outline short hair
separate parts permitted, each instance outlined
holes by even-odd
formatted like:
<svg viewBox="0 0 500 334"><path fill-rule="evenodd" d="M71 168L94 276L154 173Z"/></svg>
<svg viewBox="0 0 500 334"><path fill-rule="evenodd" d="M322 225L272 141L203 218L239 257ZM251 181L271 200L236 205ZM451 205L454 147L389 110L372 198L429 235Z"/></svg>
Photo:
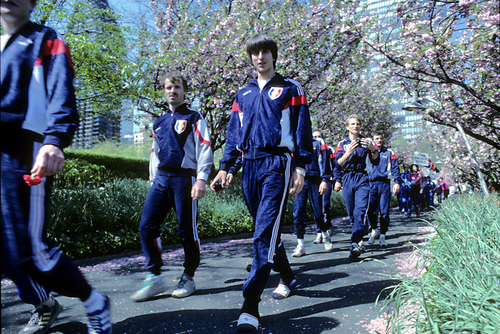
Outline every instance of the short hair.
<svg viewBox="0 0 500 334"><path fill-rule="evenodd" d="M168 72L168 71L162 75L161 82L163 89L165 88L165 80L168 79L173 83L176 81L181 81L184 89L187 93L188 89L188 83L187 78L183 76L181 72L177 71Z"/></svg>
<svg viewBox="0 0 500 334"><path fill-rule="evenodd" d="M349 123L351 119L355 119L359 121L361 126L362 122L362 121L361 117L356 114L352 114L347 118L346 125L349 125Z"/></svg>
<svg viewBox="0 0 500 334"><path fill-rule="evenodd" d="M373 137L377 136L381 136L383 138L384 136L381 132L377 131L373 132L372 135Z"/></svg>
<svg viewBox="0 0 500 334"><path fill-rule="evenodd" d="M312 133L317 132L319 132L322 137L323 135L323 134L321 130L319 129L314 129L312 132Z"/></svg>
<svg viewBox="0 0 500 334"><path fill-rule="evenodd" d="M273 64L274 70L276 67L276 63L278 56L278 47L276 41L266 34L262 33L255 35L248 40L246 48L247 54L252 64L252 53L257 52L263 50L269 50L273 57Z"/></svg>

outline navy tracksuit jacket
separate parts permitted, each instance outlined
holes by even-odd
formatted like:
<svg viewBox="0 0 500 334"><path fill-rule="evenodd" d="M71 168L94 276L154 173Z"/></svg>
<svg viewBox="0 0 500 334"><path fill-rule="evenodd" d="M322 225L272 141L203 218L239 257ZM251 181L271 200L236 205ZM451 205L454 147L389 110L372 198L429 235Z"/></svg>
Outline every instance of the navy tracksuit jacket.
<svg viewBox="0 0 500 334"><path fill-rule="evenodd" d="M279 272L285 284L289 284L293 277L280 236L285 211L289 185L295 166L304 168L312 159L312 133L308 106L302 87L296 82L277 74L261 89L255 77L246 87L240 89L234 102L227 132L224 154L220 162L220 169L228 172L243 151L242 174L242 185L247 206L253 219L255 229L253 246L254 253L251 271L243 287L244 302L241 312L247 312L258 317L258 305L272 266Z"/></svg>
<svg viewBox="0 0 500 334"><path fill-rule="evenodd" d="M368 149L359 146L354 153L349 158L343 169L338 165L338 161L344 154L348 145L352 142L350 138L346 136L337 146L335 156L335 162L334 177L336 181L342 183L342 192L344 201L352 228L351 241L358 244L366 233L365 222L365 217L368 206L369 196L369 183L368 174L374 164L378 164L379 159L373 160L370 155Z"/></svg>
<svg viewBox="0 0 500 334"><path fill-rule="evenodd" d="M385 147L379 148L379 161L378 165L374 165L372 170L369 175L370 185L370 190L368 214L368 218L372 229L377 228L378 224L377 210L380 215L380 230L381 234L385 234L387 232L390 221L389 214L391 194L391 190L390 186L392 177L400 186L403 182L399 172L399 164L396 154L391 150Z"/></svg>

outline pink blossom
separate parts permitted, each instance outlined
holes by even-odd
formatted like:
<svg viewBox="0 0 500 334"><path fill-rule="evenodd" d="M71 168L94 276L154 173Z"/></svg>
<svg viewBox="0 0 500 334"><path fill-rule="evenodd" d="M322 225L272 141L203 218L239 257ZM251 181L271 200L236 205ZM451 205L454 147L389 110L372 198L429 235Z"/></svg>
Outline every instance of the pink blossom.
<svg viewBox="0 0 500 334"><path fill-rule="evenodd" d="M413 69L413 65L409 64L410 63L405 63L405 65L404 65L407 71L408 70L412 70Z"/></svg>
<svg viewBox="0 0 500 334"><path fill-rule="evenodd" d="M430 58L435 57L437 53L436 49L432 48L430 49L429 49L425 51L425 55Z"/></svg>

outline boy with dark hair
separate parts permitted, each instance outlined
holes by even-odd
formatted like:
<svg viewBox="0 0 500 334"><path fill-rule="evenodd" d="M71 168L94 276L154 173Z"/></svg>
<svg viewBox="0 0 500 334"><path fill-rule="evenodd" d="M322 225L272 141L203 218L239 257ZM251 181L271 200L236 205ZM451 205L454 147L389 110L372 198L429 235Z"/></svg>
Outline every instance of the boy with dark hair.
<svg viewBox="0 0 500 334"><path fill-rule="evenodd" d="M364 253L363 238L366 232L364 221L369 199L369 184L368 173L372 164L378 164L379 160L378 148L372 140L364 137L360 135L361 121L359 115L350 115L347 120L346 125L349 134L337 146L335 154L335 162L334 177L336 181L334 190L337 192L342 188L343 197L352 228L350 252L350 258L357 259L363 251Z"/></svg>
<svg viewBox="0 0 500 334"><path fill-rule="evenodd" d="M395 181L393 188L393 192L396 196L399 192L402 181L399 171L399 164L396 154L390 149L385 146L383 136L380 132L373 133L373 139L379 150L380 159L378 165L375 165L369 175L370 185L368 216L372 231L367 244L374 244L376 239L379 238L381 247L387 247L386 234L390 221L390 216L389 212L390 208L391 192L390 188L391 178ZM380 231L378 228L378 222L377 211L379 212L380 220Z"/></svg>
<svg viewBox="0 0 500 334"><path fill-rule="evenodd" d="M293 197L301 191L304 183L305 165L312 160L312 141L310 115L305 95L300 84L275 73L275 67L277 56L277 43L266 34L258 34L251 38L247 45L247 53L257 73L256 77L246 86L239 91L234 102L226 136L226 143L218 174L211 183L212 191L219 180L224 188L227 184L227 173L243 151L241 182L247 206L253 219L255 229L253 246L254 250L253 261L249 275L243 287L244 302L240 311L237 328L239 333L257 333L259 326L259 303L272 267L280 273L281 279L279 286L273 293L273 298L286 298L294 287L296 282L287 259L284 247L280 239L288 194Z"/></svg>
<svg viewBox="0 0 500 334"><path fill-rule="evenodd" d="M1 175L2 273L14 281L18 288L20 298L25 302L36 305L30 320L20 333L46 333L62 309L58 302L50 295L51 290L65 296L77 297L84 303L89 321L88 333L111 333L110 304L108 297L92 288L79 270L48 238L45 231L48 218L48 206L53 176L62 169L64 162L63 149L69 145L79 122L73 85L73 65L68 47L56 30L30 22L30 15L37 2L32 0L5 1L1 0L1 22L4 33L1 37Z"/></svg>
<svg viewBox="0 0 500 334"><path fill-rule="evenodd" d="M185 254L184 271L180 278L176 289L172 292L172 296L176 298L187 297L196 291L193 277L200 262L199 240L197 230L197 201L205 196L206 190L206 183L213 161L213 155L209 140L209 132L205 121L200 113L189 108L184 100L187 88L187 80L178 72L172 72L163 76L163 87L168 106L168 112L159 117L153 124L153 147L150 160L150 179L153 183L148 195L144 206L140 224L141 241L146 259L146 269L151 272L140 289L132 295L131 299L138 302L147 300L166 290L166 283L160 271L162 264L161 254L160 227L169 211L173 208L177 214L179 224L178 228Z"/></svg>

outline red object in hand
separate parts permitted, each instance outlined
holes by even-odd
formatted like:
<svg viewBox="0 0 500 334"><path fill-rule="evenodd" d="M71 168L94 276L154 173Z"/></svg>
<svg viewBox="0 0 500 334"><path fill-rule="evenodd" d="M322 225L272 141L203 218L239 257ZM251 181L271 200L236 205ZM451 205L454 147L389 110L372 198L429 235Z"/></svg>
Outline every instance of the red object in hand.
<svg viewBox="0 0 500 334"><path fill-rule="evenodd" d="M35 174L30 174L32 175L24 175L23 178L28 185L30 186L37 185L40 183L41 183L41 177Z"/></svg>

